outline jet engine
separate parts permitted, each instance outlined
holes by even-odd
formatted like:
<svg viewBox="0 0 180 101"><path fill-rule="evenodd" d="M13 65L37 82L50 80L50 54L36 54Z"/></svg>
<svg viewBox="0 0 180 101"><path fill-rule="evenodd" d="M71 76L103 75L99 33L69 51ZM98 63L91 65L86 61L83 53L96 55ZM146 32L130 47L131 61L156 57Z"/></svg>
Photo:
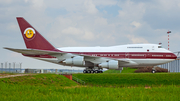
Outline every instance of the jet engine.
<svg viewBox="0 0 180 101"><path fill-rule="evenodd" d="M104 62L100 64L99 63L99 67L103 68L112 69L119 69L120 68L119 63L120 62L113 60L109 60L111 61Z"/></svg>
<svg viewBox="0 0 180 101"><path fill-rule="evenodd" d="M68 59L64 60L63 63L69 65L82 66L86 65L85 64L84 57L82 56L75 56L75 57Z"/></svg>

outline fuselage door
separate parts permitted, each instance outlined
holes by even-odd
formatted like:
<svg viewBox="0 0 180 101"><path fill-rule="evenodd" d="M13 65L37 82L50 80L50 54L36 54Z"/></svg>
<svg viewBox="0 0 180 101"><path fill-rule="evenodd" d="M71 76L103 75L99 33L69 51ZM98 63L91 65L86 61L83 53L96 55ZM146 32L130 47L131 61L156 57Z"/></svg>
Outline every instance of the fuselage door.
<svg viewBox="0 0 180 101"><path fill-rule="evenodd" d="M125 58L129 58L129 52L126 52L125 54Z"/></svg>
<svg viewBox="0 0 180 101"><path fill-rule="evenodd" d="M152 50L154 50L155 46L152 46Z"/></svg>

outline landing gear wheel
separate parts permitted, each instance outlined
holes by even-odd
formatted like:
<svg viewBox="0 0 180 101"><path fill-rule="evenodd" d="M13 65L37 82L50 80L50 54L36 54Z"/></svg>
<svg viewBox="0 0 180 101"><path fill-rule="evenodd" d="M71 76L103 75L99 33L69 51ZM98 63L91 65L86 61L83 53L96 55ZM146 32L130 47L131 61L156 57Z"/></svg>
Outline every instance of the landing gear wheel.
<svg viewBox="0 0 180 101"><path fill-rule="evenodd" d="M152 69L152 73L155 73L157 71L153 70Z"/></svg>
<svg viewBox="0 0 180 101"><path fill-rule="evenodd" d="M85 71L84 69L83 73L87 73L86 69Z"/></svg>
<svg viewBox="0 0 180 101"><path fill-rule="evenodd" d="M91 73L90 69L89 71L88 69L87 73Z"/></svg>
<svg viewBox="0 0 180 101"><path fill-rule="evenodd" d="M97 70L95 70L95 73L99 73L99 71Z"/></svg>
<svg viewBox="0 0 180 101"><path fill-rule="evenodd" d="M102 73L103 73L103 71L99 72Z"/></svg>
<svg viewBox="0 0 180 101"><path fill-rule="evenodd" d="M92 71L91 69L91 73L94 73L93 69Z"/></svg>

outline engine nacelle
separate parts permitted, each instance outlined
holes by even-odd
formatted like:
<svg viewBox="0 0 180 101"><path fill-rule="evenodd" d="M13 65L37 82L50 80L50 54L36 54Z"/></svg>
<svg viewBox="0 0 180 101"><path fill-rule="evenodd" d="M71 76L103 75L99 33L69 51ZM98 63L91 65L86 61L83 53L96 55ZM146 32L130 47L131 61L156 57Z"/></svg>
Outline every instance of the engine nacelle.
<svg viewBox="0 0 180 101"><path fill-rule="evenodd" d="M100 65L99 63L99 67L103 68L112 69L119 69L120 68L119 63L120 62L113 60L109 60L111 61L101 63Z"/></svg>
<svg viewBox="0 0 180 101"><path fill-rule="evenodd" d="M78 56L68 59L64 60L63 63L69 65L82 66L86 65L85 64L84 57L82 56Z"/></svg>

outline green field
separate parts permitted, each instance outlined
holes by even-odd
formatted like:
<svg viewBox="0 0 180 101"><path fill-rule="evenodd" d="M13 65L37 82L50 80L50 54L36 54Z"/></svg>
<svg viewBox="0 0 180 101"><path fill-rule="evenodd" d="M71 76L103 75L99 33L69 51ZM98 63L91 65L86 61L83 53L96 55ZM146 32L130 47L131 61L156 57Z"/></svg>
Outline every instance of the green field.
<svg viewBox="0 0 180 101"><path fill-rule="evenodd" d="M37 75L22 76L18 77L5 78L1 78L0 81L2 83L16 85L28 85L32 86L30 85L35 86L57 86L61 87L70 86L75 86L78 84L74 82L61 75L49 74L39 74Z"/></svg>
<svg viewBox="0 0 180 101"><path fill-rule="evenodd" d="M99 101L103 100L106 101L133 100L137 101L141 100L142 101L147 100L152 101L157 100L162 101L177 100L175 101L180 100L179 96L180 86L180 78L179 80L180 75L178 74L162 74L157 75L151 74L146 74L138 76L137 75L139 74L128 74L124 75L120 74L112 74L106 73L108 74L73 74L73 75L86 81L87 86L86 84L85 86L79 85L75 82L68 79L61 75L51 74L42 74L26 76L10 78L1 78L0 81L0 97L2 101L13 100L13 101L26 100L30 101L31 100L45 100L72 101ZM156 81L161 80L155 84L152 86L144 86L143 76L144 77L148 77L150 76L157 79L154 80ZM134 77L133 79L129 78L132 82L134 80L142 83L136 83L134 87L134 83L129 82L129 84L127 83L127 79L126 81L122 81L122 83L116 82L115 81L125 80L125 76L126 77ZM169 83L163 83L166 82L162 80L161 79L162 77L167 78L163 80L169 80L169 78L172 78ZM151 82L150 82L145 83L150 85L153 83ZM107 80L99 80L105 78ZM89 79L92 80L92 81L87 80ZM104 82L106 84L101 84ZM154 86L157 84L159 86ZM138 79L138 77L143 77L140 78ZM82 79L85 78L87 79ZM117 79L112 79L115 78ZM126 85L128 86L123 86Z"/></svg>
<svg viewBox="0 0 180 101"><path fill-rule="evenodd" d="M151 101L153 100L168 101L172 100L176 101L180 100L179 95L180 88L176 86L173 86L154 88L147 89L143 87L129 88L119 88L91 87L63 88L61 87L51 86L43 87L45 86L40 86L20 85L13 85L1 84L0 93L0 97L2 101L12 100L16 101L23 100L47 100L56 101L54 100L63 101L85 101L83 100L90 101L100 101L102 100L107 101L126 100L133 100L142 101L147 100Z"/></svg>
<svg viewBox="0 0 180 101"><path fill-rule="evenodd" d="M134 71L138 69L134 68L124 67L122 71L120 72L120 70L110 70L104 71L104 73L134 73Z"/></svg>
<svg viewBox="0 0 180 101"><path fill-rule="evenodd" d="M170 85L176 85L180 86L180 73L161 73L157 74L147 73L143 73L137 74L139 73L125 74L119 74L113 73L111 74L105 73L101 74L74 74L72 75L86 82L87 85L98 86L102 86L107 87L112 86L121 87L142 86L158 86L165 85L163 86Z"/></svg>

